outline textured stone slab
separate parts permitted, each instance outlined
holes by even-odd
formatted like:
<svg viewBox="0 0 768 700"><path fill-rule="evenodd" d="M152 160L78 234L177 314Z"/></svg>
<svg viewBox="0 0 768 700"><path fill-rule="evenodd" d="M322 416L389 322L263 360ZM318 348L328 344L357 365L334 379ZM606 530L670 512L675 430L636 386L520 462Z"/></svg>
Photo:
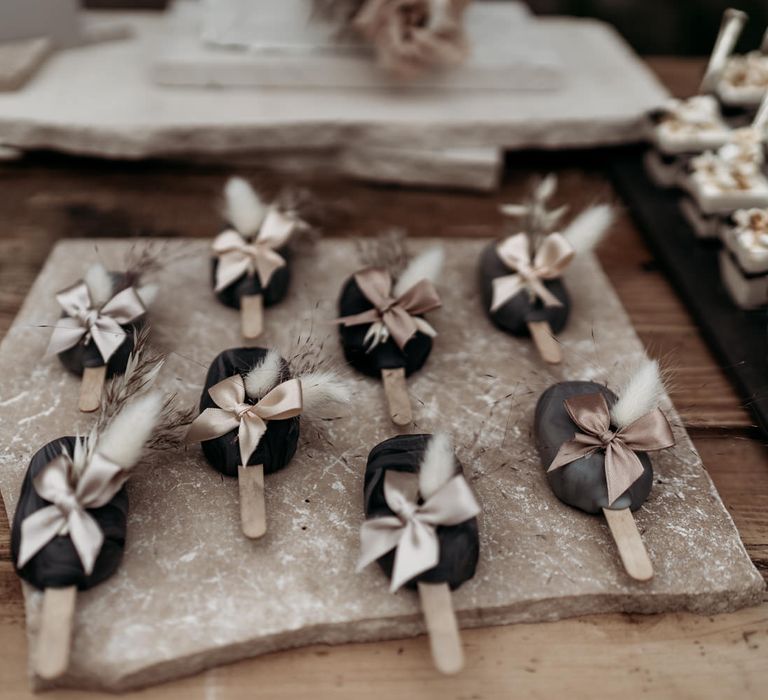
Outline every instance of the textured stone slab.
<svg viewBox="0 0 768 700"><path fill-rule="evenodd" d="M563 90L534 92L420 92L416 95L390 90L333 90L325 91L250 89L213 91L197 88L166 88L152 84L149 65L168 40L161 17L116 13L109 18L123 20L135 29L132 40L96 45L54 56L34 82L15 95L0 95L0 143L23 148L44 147L82 154L130 158L193 154L227 155L250 150L336 147L342 144L401 148L536 147L590 146L640 140L644 114L664 101L668 94L613 29L590 19L548 18L539 20L551 34L563 64L569 68Z"/></svg>
<svg viewBox="0 0 768 700"><path fill-rule="evenodd" d="M313 0L278 0L272 3L254 3L249 0L219 0L209 4L203 17L199 3L178 2L168 24L169 39L154 63L153 75L160 84L227 87L250 86L336 88L401 88L404 84L377 66L372 51L365 44L349 42L342 44L336 37L338 26L311 20ZM433 71L405 83L407 89L536 91L560 89L563 85L565 70L552 35L544 25L520 12L519 4L504 2L483 2L470 5L465 15L465 25L471 52L463 64L446 71Z"/></svg>
<svg viewBox="0 0 768 700"><path fill-rule="evenodd" d="M759 603L764 586L672 406L667 406L679 444L653 459L657 472L653 492L636 516L657 572L650 584L633 583L623 572L604 521L564 507L550 491L532 443L531 426L536 397L552 382L572 378L610 380L642 355L642 347L597 262L590 256L579 259L567 273L575 317L561 337L566 346L566 363L559 369L544 368L530 342L496 332L479 306L474 267L484 241L448 241L448 269L440 286L445 308L430 317L439 333L428 365L410 381L418 430L452 429L466 473L482 503L481 558L477 575L454 594L462 627L548 620L588 613L624 611L640 613L686 610L709 614ZM131 505L125 561L115 577L78 597L71 668L64 685L117 690L153 683L239 658L317 642L336 643L414 635L424 631L415 594L388 594L386 579L376 567L354 573L362 511L362 480L366 455L373 445L396 432L387 418L380 383L353 375L356 385L354 415L328 426L329 445L303 442L290 467L267 478L268 535L259 542L246 541L239 532L237 484L208 467L196 446L181 454L152 456L129 486ZM128 242L63 241L56 247L0 349L0 490L12 516L21 479L32 452L47 441L77 430L84 434L93 419L77 412L77 380L63 371L56 359L43 359L51 322L58 316L53 293L79 276L87 262L99 258L118 266ZM209 361L222 349L241 345L237 313L217 304L208 287L207 240L174 240L169 249L191 254L167 269L154 318L157 343L171 353L161 383L185 400L196 403ZM341 357L336 331L324 322L333 317L340 282L357 267L353 241L329 239L295 261L295 283L288 300L267 312L265 343L287 352L311 322L317 336L329 335L324 352ZM25 587L30 637L36 634L41 595ZM411 241L414 251L430 241Z"/></svg>

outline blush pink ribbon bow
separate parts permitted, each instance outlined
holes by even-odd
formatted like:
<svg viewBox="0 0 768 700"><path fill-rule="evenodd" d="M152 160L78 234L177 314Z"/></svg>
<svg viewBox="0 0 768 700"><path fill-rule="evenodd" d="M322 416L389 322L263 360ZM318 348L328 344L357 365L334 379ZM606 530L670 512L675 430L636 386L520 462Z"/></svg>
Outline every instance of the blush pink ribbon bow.
<svg viewBox="0 0 768 700"><path fill-rule="evenodd" d="M562 306L561 302L544 286L542 280L549 280L559 278L576 254L569 242L559 232L547 235L531 260L529 237L523 232L507 238L499 244L496 249L498 256L507 267L516 272L514 274L498 277L493 280L493 291L491 311L495 311L525 288L530 289L546 306L553 307Z"/></svg>
<svg viewBox="0 0 768 700"><path fill-rule="evenodd" d="M385 475L384 494L387 504L395 515L376 517L366 521L361 528L361 554L356 567L359 571L391 550L396 548L390 591L395 592L405 583L421 573L433 568L439 563L439 541L436 530L438 526L454 526L477 516L481 511L472 491L462 475L455 475L422 504L418 505L418 478L416 474L390 470Z"/></svg>
<svg viewBox="0 0 768 700"><path fill-rule="evenodd" d="M547 471L552 471L600 450L605 450L605 470L609 505L614 503L643 473L643 466L635 451L647 452L668 448L675 444L671 428L661 409L654 409L627 426L616 431L611 431L609 407L602 393L571 397L564 401L565 407L572 420L582 432L576 432L573 439L563 443Z"/></svg>
<svg viewBox="0 0 768 700"><path fill-rule="evenodd" d="M246 466L251 456L256 449L267 429L267 422L273 420L282 420L294 417L300 414L303 408L302 387L300 379L292 379L280 384L269 392L255 404L245 403L245 388L243 378L238 374L221 381L209 389L209 394L219 408L206 408L192 423L185 438L187 442L200 442L210 440L237 429L241 462L242 466Z"/></svg>
<svg viewBox="0 0 768 700"><path fill-rule="evenodd" d="M274 207L270 207L255 239L250 242L234 229L225 230L214 239L212 249L218 260L215 291L221 291L245 274L251 275L257 274L262 287L266 287L275 271L286 265L286 260L275 250L285 246L296 227L296 220Z"/></svg>
<svg viewBox="0 0 768 700"><path fill-rule="evenodd" d="M350 326L380 322L384 324L401 351L419 329L414 317L440 307L441 301L432 283L425 279L419 281L396 299L391 296L392 278L388 271L380 268L368 268L355 274L354 279L363 294L375 307L361 313L335 319L337 323Z"/></svg>
<svg viewBox="0 0 768 700"><path fill-rule="evenodd" d="M146 309L134 287L129 287L118 293L99 309L94 308L88 287L83 281L58 293L55 298L67 316L56 322L47 350L47 355L58 354L74 346L85 336L86 342L92 338L106 364L124 341L127 335L122 326L135 320L146 313Z"/></svg>
<svg viewBox="0 0 768 700"><path fill-rule="evenodd" d="M40 496L51 504L31 514L24 519L21 526L21 538L17 564L20 569L56 536L68 534L87 575L91 574L104 540L103 531L87 510L103 507L117 494L129 477L129 472L98 453L94 454L79 477L75 481L71 457L63 453L46 465L33 480L34 489Z"/></svg>

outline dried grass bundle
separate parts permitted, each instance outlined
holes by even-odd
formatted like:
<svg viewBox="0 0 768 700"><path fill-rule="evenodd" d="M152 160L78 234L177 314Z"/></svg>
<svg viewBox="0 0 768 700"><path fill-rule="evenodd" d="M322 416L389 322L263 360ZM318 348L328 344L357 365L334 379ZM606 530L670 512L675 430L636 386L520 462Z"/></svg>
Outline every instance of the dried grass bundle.
<svg viewBox="0 0 768 700"><path fill-rule="evenodd" d="M409 260L405 245L405 230L394 228L377 236L368 238L361 238L356 241L358 256L362 267L374 267L386 269L392 275L393 279L397 279L406 267Z"/></svg>

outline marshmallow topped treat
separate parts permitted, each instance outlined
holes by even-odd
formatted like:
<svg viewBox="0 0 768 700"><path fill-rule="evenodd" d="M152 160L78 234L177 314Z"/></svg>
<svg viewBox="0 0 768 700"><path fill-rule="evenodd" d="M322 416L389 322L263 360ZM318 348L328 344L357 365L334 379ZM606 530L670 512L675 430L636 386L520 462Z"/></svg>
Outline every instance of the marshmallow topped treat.
<svg viewBox="0 0 768 700"><path fill-rule="evenodd" d="M572 304L561 276L576 255L589 252L597 245L613 222L613 212L608 205L596 205L582 212L560 233L553 230L565 212L564 208L549 210L546 205L556 186L554 176L548 176L534 191L530 201L522 205L504 205L502 212L519 220L519 231L501 240L488 244L481 254L478 269L480 289L484 307L493 323L502 330L516 336L533 336L544 358L550 362L560 362L560 348L552 336L565 328Z"/></svg>
<svg viewBox="0 0 768 700"><path fill-rule="evenodd" d="M549 483L555 495L565 504L591 514L603 513L609 523L627 572L640 581L653 577L652 568L631 514L641 507L650 494L653 481L653 468L647 452L671 447L675 442L668 421L658 407L664 391L657 363L648 359L629 378L622 389L616 393L593 381L567 381L552 386L543 393L537 403L534 420L535 443Z"/></svg>
<svg viewBox="0 0 768 700"><path fill-rule="evenodd" d="M730 129L723 119L716 98L710 95L697 95L686 99L671 99L660 109L652 115L653 124L650 136L651 142L660 153L666 156L701 153L706 150L716 149L728 142Z"/></svg>
<svg viewBox="0 0 768 700"><path fill-rule="evenodd" d="M768 304L768 209L749 209L735 211L732 217L733 225L724 228L721 234L724 248L720 253L720 269L725 286L734 302L741 308L748 309L757 308Z"/></svg>
<svg viewBox="0 0 768 700"><path fill-rule="evenodd" d="M690 160L687 175L683 176L682 185L688 192L701 212L706 215L726 215L737 209L768 206L768 180L763 172L764 162L764 134L761 128L751 126L733 131L731 140L715 152L708 151Z"/></svg>
<svg viewBox="0 0 768 700"><path fill-rule="evenodd" d="M730 57L725 66L717 85L717 94L724 105L747 108L758 106L768 90L768 32L764 41L765 46L764 50L750 52L744 55L735 55Z"/></svg>

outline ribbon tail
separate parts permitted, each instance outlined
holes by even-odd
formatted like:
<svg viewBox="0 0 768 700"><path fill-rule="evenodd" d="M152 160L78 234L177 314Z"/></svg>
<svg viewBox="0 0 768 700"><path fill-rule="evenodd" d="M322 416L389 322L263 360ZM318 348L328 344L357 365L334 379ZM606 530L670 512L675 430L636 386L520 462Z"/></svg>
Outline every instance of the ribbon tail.
<svg viewBox="0 0 768 700"><path fill-rule="evenodd" d="M643 466L638 457L632 450L621 444L612 443L606 448L605 463L605 471L609 505L611 505L637 481L643 473Z"/></svg>
<svg viewBox="0 0 768 700"><path fill-rule="evenodd" d="M267 429L267 425L261 417L252 412L243 416L240 422L238 436L241 465L245 467L258 446Z"/></svg>
<svg viewBox="0 0 768 700"><path fill-rule="evenodd" d="M91 575L97 558L103 544L104 538L103 532L92 516L83 509L76 509L71 512L68 522L71 540L77 552L86 575Z"/></svg>
<svg viewBox="0 0 768 700"><path fill-rule="evenodd" d="M21 524L21 531L20 546L17 561L17 567L22 568L44 547L58 534L65 522L64 517L58 507L52 505L43 508L26 517Z"/></svg>
<svg viewBox="0 0 768 700"><path fill-rule="evenodd" d="M599 445L588 445L572 440L562 444L547 470L549 472L562 467L579 459L595 452L599 449Z"/></svg>
<svg viewBox="0 0 768 700"><path fill-rule="evenodd" d="M236 416L229 412L221 409L213 408L206 408L191 424L185 437L185 442L190 443L207 441L222 436L238 427L239 422Z"/></svg>
<svg viewBox="0 0 768 700"><path fill-rule="evenodd" d="M382 320L388 329L391 336L400 349L403 350L408 342L417 332L417 327L412 316L406 310L398 306L396 306L383 314Z"/></svg>
<svg viewBox="0 0 768 700"><path fill-rule="evenodd" d="M396 592L401 586L420 574L431 569L439 563L439 542L434 528L417 520L408 523L405 528L396 551L391 581L390 592Z"/></svg>
<svg viewBox="0 0 768 700"><path fill-rule="evenodd" d="M517 274L513 274L495 278L492 280L492 301L490 311L493 312L499 309L508 301L518 294L524 287L523 279Z"/></svg>
<svg viewBox="0 0 768 700"><path fill-rule="evenodd" d="M528 284L538 298L540 298L546 307L560 307L564 305L550 291L539 278L534 277L528 280Z"/></svg>
<svg viewBox="0 0 768 700"><path fill-rule="evenodd" d="M370 564L389 552L397 546L401 535L403 526L401 521L395 516L383 516L366 521L361 527L360 533L361 543L361 552L356 565L356 571L360 571Z"/></svg>
<svg viewBox="0 0 768 700"><path fill-rule="evenodd" d="M333 322L346 326L352 326L373 323L379 320L379 313L375 308L356 314L338 318Z"/></svg>
<svg viewBox="0 0 768 700"><path fill-rule="evenodd" d="M74 318L61 318L55 326L46 351L46 357L56 355L73 347L79 342L86 333L86 329Z"/></svg>
<svg viewBox="0 0 768 700"><path fill-rule="evenodd" d="M114 319L105 316L101 316L91 328L92 337L106 365L112 356L123 343L128 335L125 331Z"/></svg>
<svg viewBox="0 0 768 700"><path fill-rule="evenodd" d="M215 291L219 292L228 287L249 271L249 259L246 254L238 251L222 253L219 257L219 262L216 271L216 280Z"/></svg>
<svg viewBox="0 0 768 700"><path fill-rule="evenodd" d="M267 287L275 271L286 265L285 259L275 251L262 246L258 251L256 258L256 269L262 289Z"/></svg>

